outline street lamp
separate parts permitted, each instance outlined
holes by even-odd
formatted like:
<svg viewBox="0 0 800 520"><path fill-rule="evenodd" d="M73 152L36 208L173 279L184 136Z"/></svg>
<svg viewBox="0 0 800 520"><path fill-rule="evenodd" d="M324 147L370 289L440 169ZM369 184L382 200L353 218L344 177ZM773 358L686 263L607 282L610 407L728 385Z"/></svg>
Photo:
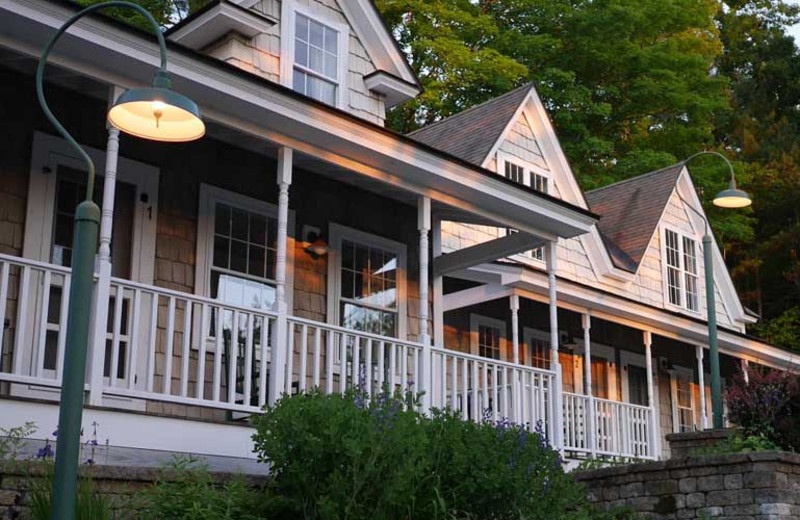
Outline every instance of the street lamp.
<svg viewBox="0 0 800 520"><path fill-rule="evenodd" d="M720 430L723 426L723 409L717 331L713 265L711 228L706 217L687 202L677 193L687 207L693 210L703 220L705 227L705 234L702 241L704 258L707 318L711 380L712 409L713 413L713 427ZM714 205L725 208L742 208L748 206L753 202L747 193L737 188L735 178L734 170L729 160L723 155L717 152L709 151L705 151L694 154L681 163L688 169L688 163L699 156L706 155L716 156L724 160L730 172L730 181L729 188L718 193L713 200Z"/></svg>
<svg viewBox="0 0 800 520"><path fill-rule="evenodd" d="M77 476L87 351L94 271L94 261L101 210L93 200L95 169L94 162L52 113L45 99L43 87L43 74L47 59L56 42L71 26L88 13L111 7L133 9L146 18L154 30L160 47L160 68L155 74L152 88L132 89L125 92L118 98L108 114L108 121L120 130L133 135L154 140L174 142L188 141L200 138L206 132L197 105L189 99L170 90L171 80L167 70L166 45L158 24L147 10L131 2L115 0L90 6L80 11L65 22L44 48L36 72L36 87L38 100L47 118L84 161L87 169L86 199L76 208L73 250L72 281L69 294L63 378L61 392L54 480L54 494L51 516L52 520L72 520L75 516Z"/></svg>

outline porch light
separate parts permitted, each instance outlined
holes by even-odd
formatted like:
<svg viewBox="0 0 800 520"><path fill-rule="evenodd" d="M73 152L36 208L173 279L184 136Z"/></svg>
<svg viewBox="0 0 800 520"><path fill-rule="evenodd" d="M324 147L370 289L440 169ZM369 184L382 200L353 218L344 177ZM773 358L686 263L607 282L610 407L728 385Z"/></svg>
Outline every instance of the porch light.
<svg viewBox="0 0 800 520"><path fill-rule="evenodd" d="M87 6L67 20L56 32L44 48L36 70L36 90L39 103L45 115L59 133L72 147L86 165L87 181L85 200L76 207L75 214L71 277L68 305L69 312L66 331L58 426L58 448L56 452L53 485L53 497L50 518L54 520L74 520L75 514L77 475L90 322L89 316L93 290L94 266L101 209L93 201L95 178L95 166L91 158L53 114L48 105L44 93L44 70L48 57L57 41L70 27L87 14L110 7L132 9L144 17L152 28L158 40L161 62L151 88L129 90L122 94L108 113L108 122L123 131L141 137L162 141L186 141L200 138L206 132L197 105L187 98L170 90L171 83L167 68L166 44L159 25L147 10L131 1L114 0Z"/></svg>
<svg viewBox="0 0 800 520"><path fill-rule="evenodd" d="M732 177L728 188L718 193L713 200L713 205L724 208L743 208L751 205L752 201L748 193L737 188L735 179Z"/></svg>
<svg viewBox="0 0 800 520"><path fill-rule="evenodd" d="M705 215L681 197L679 192L676 192L686 206L697 214L703 221L705 225L705 232L702 249L704 261L706 302L710 366L713 421L713 427L720 430L723 426L723 410L717 330L714 282L714 261L712 255L713 242L710 225ZM722 154L712 151L704 151L695 154L683 161L683 165L688 168L688 163L695 158L702 155L715 155L726 163L730 173L730 181L729 188L718 193L713 200L713 205L724 208L741 208L749 206L752 202L748 194L737 188L735 180L735 172L729 160Z"/></svg>
<svg viewBox="0 0 800 520"><path fill-rule="evenodd" d="M317 235L315 239L305 248L305 251L314 257L315 259L328 254L331 250L330 246L327 243L320 235Z"/></svg>
<svg viewBox="0 0 800 520"><path fill-rule="evenodd" d="M171 79L168 72L162 69L156 72L152 87L148 88L130 89L121 94L108 113L108 121L122 131L141 138L166 142L183 142L195 140L203 136L205 132L205 125L201 119L198 106L191 99L171 90Z"/></svg>

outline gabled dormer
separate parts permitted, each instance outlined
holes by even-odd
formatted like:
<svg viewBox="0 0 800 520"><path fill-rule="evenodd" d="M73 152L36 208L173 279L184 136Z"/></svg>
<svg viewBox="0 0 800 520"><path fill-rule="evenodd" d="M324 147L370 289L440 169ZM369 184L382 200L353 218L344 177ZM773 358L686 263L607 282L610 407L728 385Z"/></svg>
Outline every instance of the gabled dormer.
<svg viewBox="0 0 800 520"><path fill-rule="evenodd" d="M169 39L290 88L307 96L378 124L384 124L386 109L415 97L421 90L416 78L370 0L214 0L166 32Z"/></svg>

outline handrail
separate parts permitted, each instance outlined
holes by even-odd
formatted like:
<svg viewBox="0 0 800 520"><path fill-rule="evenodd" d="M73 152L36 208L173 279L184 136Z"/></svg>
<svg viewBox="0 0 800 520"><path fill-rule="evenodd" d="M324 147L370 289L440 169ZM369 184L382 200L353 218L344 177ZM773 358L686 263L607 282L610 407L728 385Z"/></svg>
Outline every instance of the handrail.
<svg viewBox="0 0 800 520"><path fill-rule="evenodd" d="M457 350L438 347L431 347L431 352L464 358L482 363L487 363L494 364L517 370L523 370L550 376L555 376L555 371L528 366L507 361L484 357L469 353L462 352Z"/></svg>
<svg viewBox="0 0 800 520"><path fill-rule="evenodd" d="M334 331L347 334L360 336L380 341L395 343L422 349L425 346L421 343L386 336L378 335L378 334L350 329L336 325L304 318L297 316L289 315L287 319L292 322Z"/></svg>
<svg viewBox="0 0 800 520"><path fill-rule="evenodd" d="M615 405L619 405L635 409L639 409L649 411L653 409L651 407L620 401L616 401L608 399L596 397L597 396L589 396L585 394L579 394L566 391L562 393L567 396L575 397L605 403Z"/></svg>

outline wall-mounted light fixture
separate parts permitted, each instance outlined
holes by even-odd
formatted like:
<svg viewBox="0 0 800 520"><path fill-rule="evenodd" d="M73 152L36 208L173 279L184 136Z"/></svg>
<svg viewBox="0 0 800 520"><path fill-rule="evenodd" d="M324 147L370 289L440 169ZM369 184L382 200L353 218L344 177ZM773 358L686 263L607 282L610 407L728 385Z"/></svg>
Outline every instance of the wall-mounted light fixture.
<svg viewBox="0 0 800 520"><path fill-rule="evenodd" d="M311 226L304 226L303 234L304 240L307 244L304 250L315 260L328 254L331 250L331 248L322 236L319 228Z"/></svg>

